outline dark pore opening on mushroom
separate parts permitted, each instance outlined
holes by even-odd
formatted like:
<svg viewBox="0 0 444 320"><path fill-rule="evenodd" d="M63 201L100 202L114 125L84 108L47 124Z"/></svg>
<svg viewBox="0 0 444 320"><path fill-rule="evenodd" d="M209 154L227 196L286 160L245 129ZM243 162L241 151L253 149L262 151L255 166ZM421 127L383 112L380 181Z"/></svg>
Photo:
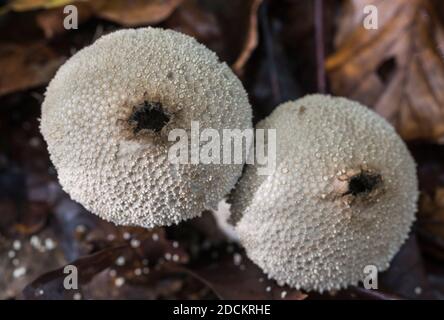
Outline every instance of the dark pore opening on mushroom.
<svg viewBox="0 0 444 320"><path fill-rule="evenodd" d="M380 175L364 171L350 178L348 187L348 191L343 195L351 194L355 196L362 194L367 194L374 190L376 187L382 180Z"/></svg>
<svg viewBox="0 0 444 320"><path fill-rule="evenodd" d="M141 130L146 129L158 132L167 124L170 119L170 117L163 111L162 104L158 102L154 102L144 101L143 103L138 105L134 106L133 111L128 120L128 121L133 127L133 133L136 134Z"/></svg>

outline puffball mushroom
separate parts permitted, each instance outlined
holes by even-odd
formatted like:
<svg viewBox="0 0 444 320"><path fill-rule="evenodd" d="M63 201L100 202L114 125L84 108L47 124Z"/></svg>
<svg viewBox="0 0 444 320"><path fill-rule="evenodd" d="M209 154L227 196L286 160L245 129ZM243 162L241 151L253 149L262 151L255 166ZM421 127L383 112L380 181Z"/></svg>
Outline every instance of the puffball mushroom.
<svg viewBox="0 0 444 320"><path fill-rule="evenodd" d="M252 114L247 95L240 82L225 63L221 63L213 52L190 37L173 31L154 28L142 28L117 31L102 37L90 46L79 51L62 66L48 86L42 108L41 131L47 143L51 159L57 171L60 183L71 197L102 218L121 225L136 225L148 228L158 226L169 225L200 215L204 209L217 207L218 203L232 188L241 174L243 164L173 164L168 158L168 149L177 141L168 141L168 135L172 129L184 129L189 134L192 121L198 121L201 128L211 128L221 131L225 128L251 129Z"/></svg>
<svg viewBox="0 0 444 320"><path fill-rule="evenodd" d="M276 168L271 175L258 175L256 165L246 165L246 170L231 196L232 212L237 231L249 258L280 284L287 284L298 289L321 291L343 288L357 283L365 277L364 266L375 265L380 272L387 269L391 260L406 239L415 216L418 193L415 163L405 145L392 126L380 116L358 103L347 99L316 94L307 96L293 102L287 102L277 107L269 117L258 123L257 128L276 129Z"/></svg>

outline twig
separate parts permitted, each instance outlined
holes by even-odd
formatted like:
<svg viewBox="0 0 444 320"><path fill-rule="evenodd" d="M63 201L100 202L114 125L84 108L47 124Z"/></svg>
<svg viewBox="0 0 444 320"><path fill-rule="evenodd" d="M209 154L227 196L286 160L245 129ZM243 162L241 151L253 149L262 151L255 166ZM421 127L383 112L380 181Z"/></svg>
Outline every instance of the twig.
<svg viewBox="0 0 444 320"><path fill-rule="evenodd" d="M314 5L314 17L315 35L316 55L317 77L317 85L319 93L325 93L326 91L325 61L324 35L323 14L323 0L315 0Z"/></svg>
<svg viewBox="0 0 444 320"><path fill-rule="evenodd" d="M275 60L274 51L268 18L268 4L266 0L261 4L260 11L260 16L261 26L263 37L269 69L270 81L271 89L275 104L282 102L281 99L281 94L279 85L279 81L277 71Z"/></svg>

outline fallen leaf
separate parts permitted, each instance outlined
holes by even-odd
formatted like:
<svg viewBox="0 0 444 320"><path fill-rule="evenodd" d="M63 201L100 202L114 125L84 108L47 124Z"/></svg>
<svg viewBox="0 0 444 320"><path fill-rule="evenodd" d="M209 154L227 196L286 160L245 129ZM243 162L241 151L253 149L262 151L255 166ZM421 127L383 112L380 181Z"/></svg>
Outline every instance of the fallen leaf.
<svg viewBox="0 0 444 320"><path fill-rule="evenodd" d="M275 281L271 280L252 262L247 258L243 252L230 253L226 253L211 262L208 262L199 266L189 267L175 266L176 270L180 270L195 277L209 287L220 299L229 300L263 300L272 299L301 300L305 299L307 295L297 290L284 286L278 286Z"/></svg>
<svg viewBox="0 0 444 320"><path fill-rule="evenodd" d="M257 15L258 9L262 1L260 0L235 0L231 1L217 0L206 0L202 1L190 0L185 0L164 23L166 28L170 28L186 34L192 36L212 50L216 52L220 59L230 64L236 73L241 74L245 65L258 44L258 34Z"/></svg>
<svg viewBox="0 0 444 320"><path fill-rule="evenodd" d="M380 282L378 290L396 295L406 299L434 299L436 298L428 281L423 259L417 243L416 235L413 232L400 249L391 262L389 269L381 274L379 278Z"/></svg>
<svg viewBox="0 0 444 320"><path fill-rule="evenodd" d="M7 7L11 10L20 12L33 10L40 9L45 8L43 9L48 9L63 6L74 2L77 0L11 0L8 5Z"/></svg>
<svg viewBox="0 0 444 320"><path fill-rule="evenodd" d="M226 58L224 53L225 47L222 26L217 17L216 13L205 9L194 0L187 0L182 3L163 24L166 28L175 30L193 37L199 42L204 44L217 53L219 57L223 60Z"/></svg>
<svg viewBox="0 0 444 320"><path fill-rule="evenodd" d="M65 266L53 271L47 271L26 287L23 292L23 298L28 299L74 299L74 293L85 299L121 299L130 297L135 298L153 298L160 294L162 290L169 290L166 285L161 288L153 289L159 282L159 278L170 273L164 271L164 266L169 264L178 265L188 263L188 255L181 247L166 239L163 229L158 228L150 230L136 227L117 227L107 222L103 223L109 226L109 230L114 229L114 233L104 233L102 241L106 241L107 246L94 253L85 255L68 264L76 266L78 273L78 290L67 290L63 284L66 274L63 273ZM173 291L177 289L177 283L171 276L164 281L171 281ZM78 239L74 241L97 241L98 239L92 239L86 234L83 240ZM96 225L92 232L96 232L104 226ZM63 211L69 216L68 221L73 218L69 211ZM65 229L63 233L68 234L72 233ZM67 245L61 241L60 246ZM69 247L67 252L71 252Z"/></svg>
<svg viewBox="0 0 444 320"><path fill-rule="evenodd" d="M94 9L97 16L120 24L127 27L131 27L144 25L157 24L165 19L181 4L183 0L108 0L102 1L92 1L90 2Z"/></svg>
<svg viewBox="0 0 444 320"><path fill-rule="evenodd" d="M49 270L58 268L66 263L62 250L56 240L54 232L48 228L38 234L31 237L26 237L11 239L0 239L0 299L17 298L25 286L39 276L43 270Z"/></svg>
<svg viewBox="0 0 444 320"><path fill-rule="evenodd" d="M3 70L0 74L0 96L6 94L31 88L46 84L53 76L58 68L65 59L57 54L50 48L42 43L37 42L35 43L28 43L23 45L15 44L2 44L0 51L0 70Z"/></svg>
<svg viewBox="0 0 444 320"><path fill-rule="evenodd" d="M337 51L327 59L326 66L330 79L332 92L337 95L346 96L368 105L391 122L405 140L423 139L440 143L444 143L444 52L442 44L444 40L443 28L435 15L434 9L429 0L398 0L386 1L364 0L349 0L341 17L336 38ZM376 5L378 16L378 28L366 30L363 23L364 9L368 5Z"/></svg>
<svg viewBox="0 0 444 320"><path fill-rule="evenodd" d="M67 275L64 272L65 266L64 266L56 270L43 274L23 289L23 298L32 300L37 299L73 299L75 293L79 293L78 289L76 290L68 289L64 287L64 280ZM92 278L103 270L114 264L117 258L128 246L123 245L116 247L110 247L94 254L81 258L69 264L77 267L78 285L88 283Z"/></svg>
<svg viewBox="0 0 444 320"><path fill-rule="evenodd" d="M36 13L36 22L38 26L42 29L44 33L46 38L50 39L57 35L61 34L68 31L64 26L64 19L68 16L63 12L63 8L53 8ZM91 6L88 3L81 2L74 4L77 8L78 18L77 22L80 24L85 21L89 19L93 14Z"/></svg>
<svg viewBox="0 0 444 320"><path fill-rule="evenodd" d="M182 279L172 277L157 271L152 271L147 275L138 275L139 281L129 280L118 273L115 276L113 270L107 269L98 274L88 283L82 286L82 298L99 300L103 299L110 300L146 300L163 299L171 297L183 289L183 283Z"/></svg>

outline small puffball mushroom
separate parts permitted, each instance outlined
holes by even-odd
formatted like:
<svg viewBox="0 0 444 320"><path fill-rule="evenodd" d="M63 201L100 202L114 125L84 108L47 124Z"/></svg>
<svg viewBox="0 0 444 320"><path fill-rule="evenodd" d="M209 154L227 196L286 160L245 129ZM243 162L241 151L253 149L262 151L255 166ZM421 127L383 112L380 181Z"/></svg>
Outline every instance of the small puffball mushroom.
<svg viewBox="0 0 444 320"><path fill-rule="evenodd" d="M241 174L243 164L174 164L168 157L170 147L179 140L169 141L169 133L175 129L183 129L187 134L188 146L191 150L191 121L197 121L200 129L211 128L220 133L226 128L246 129L252 127L252 114L247 95L240 82L225 63L221 63L213 52L190 37L173 31L154 28L121 30L102 37L90 46L79 51L62 66L48 86L42 108L41 131L47 143L51 159L58 173L60 183L71 197L102 218L120 225L136 225L148 228L175 223L198 216L206 209L215 208L220 200L229 192Z"/></svg>
<svg viewBox="0 0 444 320"><path fill-rule="evenodd" d="M390 124L377 114L356 102L342 98L316 94L280 105L269 117L257 124L257 128L276 129L276 168L271 175L258 175L256 165L246 165L246 169L231 197L232 213L241 242L245 246L248 256L279 284L287 284L298 289L322 291L342 288L356 284L365 278L364 268L368 265L374 265L379 272L387 269L391 260L407 237L415 216L418 193L415 163L405 145Z"/></svg>

